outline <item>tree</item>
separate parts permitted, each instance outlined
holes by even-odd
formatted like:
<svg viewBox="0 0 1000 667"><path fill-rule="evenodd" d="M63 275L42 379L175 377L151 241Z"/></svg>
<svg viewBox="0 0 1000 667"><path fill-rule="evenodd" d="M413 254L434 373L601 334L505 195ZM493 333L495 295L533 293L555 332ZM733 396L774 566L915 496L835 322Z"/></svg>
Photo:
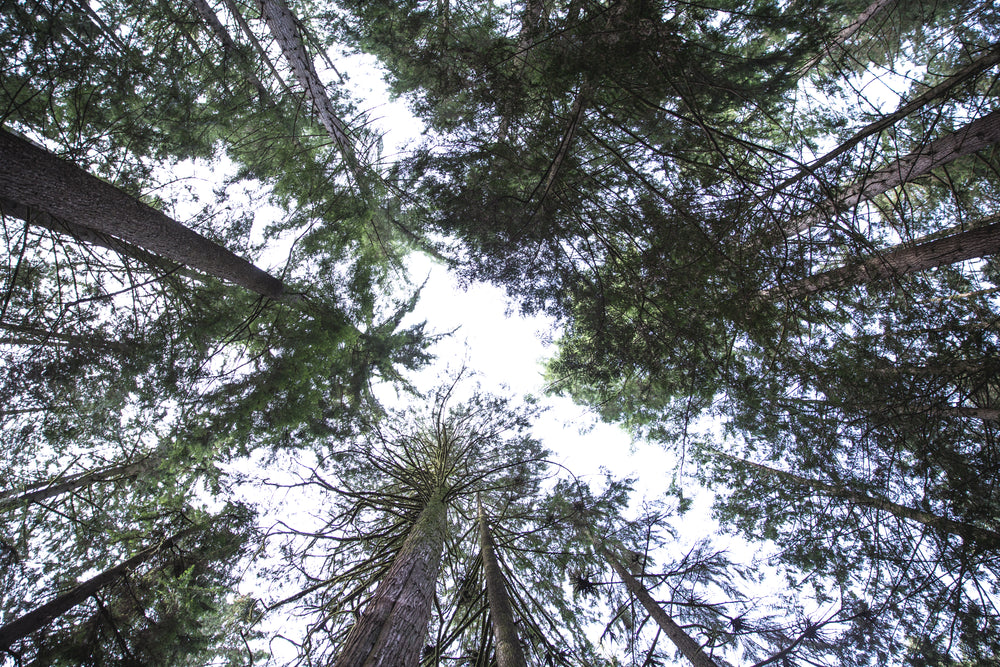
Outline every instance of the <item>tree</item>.
<svg viewBox="0 0 1000 667"><path fill-rule="evenodd" d="M0 174L0 196L28 209L37 209L50 216L61 218L104 234L115 236L165 258L235 283L263 296L275 299L284 299L288 297L281 282L228 251L149 206L26 140L0 129L0 157L4 166Z"/></svg>

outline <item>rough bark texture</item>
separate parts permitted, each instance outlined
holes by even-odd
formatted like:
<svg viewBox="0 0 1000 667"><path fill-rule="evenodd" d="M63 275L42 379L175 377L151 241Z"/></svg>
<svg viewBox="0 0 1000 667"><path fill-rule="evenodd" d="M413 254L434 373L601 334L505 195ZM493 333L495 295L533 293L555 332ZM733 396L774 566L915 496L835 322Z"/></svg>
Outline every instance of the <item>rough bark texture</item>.
<svg viewBox="0 0 1000 667"><path fill-rule="evenodd" d="M703 651L699 644L692 639L666 612L652 597L646 589L613 554L609 549L595 539L588 529L587 534L597 551L608 563L625 584L628 589L638 600L668 638L689 662L694 667L719 667L715 661Z"/></svg>
<svg viewBox="0 0 1000 667"><path fill-rule="evenodd" d="M221 22L215 12L206 0L191 0L193 7L221 44L225 55L236 59L245 66L242 71L255 87L262 102L266 104L271 103L271 96L260 80L251 69L232 38L228 30Z"/></svg>
<svg viewBox="0 0 1000 667"><path fill-rule="evenodd" d="M366 182L358 164L354 151L353 143L348 135L346 127L336 114L333 104L317 74L312 60L305 47L303 38L297 26L297 19L283 0L260 0L258 6L264 19L300 85L314 108L321 123L335 143L359 187L363 188Z"/></svg>
<svg viewBox="0 0 1000 667"><path fill-rule="evenodd" d="M348 634L334 667L414 667L419 664L429 621L446 527L446 508L439 494L428 503L413 526L385 577L380 583L372 599Z"/></svg>
<svg viewBox="0 0 1000 667"><path fill-rule="evenodd" d="M0 496L0 512L4 512L61 495L90 485L98 482L107 481L117 478L122 479L133 479L150 466L149 459L138 462L108 467L100 470L87 472L41 483L32 485L26 490L18 494L7 493Z"/></svg>
<svg viewBox="0 0 1000 667"><path fill-rule="evenodd" d="M170 547L200 528L190 528L175 535L154 546L147 548L120 564L93 577L47 603L0 627L0 650L6 650L19 640L46 627L54 620L74 607L82 603L106 586L148 560L160 551Z"/></svg>
<svg viewBox="0 0 1000 667"><path fill-rule="evenodd" d="M846 265L791 283L766 291L764 296L779 296L787 298L801 297L834 287L850 284L860 284L952 264L958 262L988 256L1000 252L1000 222L981 228L972 230L913 246L902 246L863 262Z"/></svg>
<svg viewBox="0 0 1000 667"><path fill-rule="evenodd" d="M494 637L496 644L496 664L500 667L526 667L526 662L516 630L513 614L507 593L505 580L498 563L495 544L480 500L477 497L480 534L480 545L487 588L487 594Z"/></svg>
<svg viewBox="0 0 1000 667"><path fill-rule="evenodd" d="M121 190L22 138L0 129L0 197L18 206L26 207L98 232L114 236L154 254L239 285L264 296L277 299L286 296L281 281L206 238Z"/></svg>
<svg viewBox="0 0 1000 667"><path fill-rule="evenodd" d="M874 508L917 523L968 539L990 548L1000 548L1000 534L981 527L949 519L902 505L882 497L872 496L846 488L829 484L749 461L713 449L712 452L718 456L799 486L805 486L828 496L844 499L855 505Z"/></svg>
<svg viewBox="0 0 1000 667"><path fill-rule="evenodd" d="M764 196L770 196L797 182L856 146L865 139L890 127L913 112L942 97L949 91L1000 62L1000 45L997 45L972 62L891 113L864 127L834 149L813 161L770 191Z"/></svg>
<svg viewBox="0 0 1000 667"><path fill-rule="evenodd" d="M954 132L932 141L922 148L901 158L891 165L866 175L861 181L853 185L834 199L819 206L812 212L793 220L783 231L787 237L800 233L823 221L830 214L850 209L863 202L925 174L933 169L951 162L959 158L1000 143L1000 111L994 111Z"/></svg>

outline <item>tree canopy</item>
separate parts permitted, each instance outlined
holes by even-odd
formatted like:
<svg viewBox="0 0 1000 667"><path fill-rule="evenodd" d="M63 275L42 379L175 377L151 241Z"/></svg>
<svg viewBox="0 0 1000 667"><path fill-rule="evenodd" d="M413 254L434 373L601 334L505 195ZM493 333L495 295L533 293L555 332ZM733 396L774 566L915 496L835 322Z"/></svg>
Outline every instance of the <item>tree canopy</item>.
<svg viewBox="0 0 1000 667"><path fill-rule="evenodd" d="M355 0L36 1L0 4L0 218L7 254L0 270L0 664L662 665L993 665L1000 659L1000 394L998 8L991 2L576 0L359 2ZM506 291L511 311L551 318L552 355L543 361L546 397L477 384L474 369L447 372L429 389L418 370L456 364L434 322L419 322L422 288L406 274L410 257L423 252L467 283L488 282ZM655 445L672 471L642 500L629 479L575 478L573 456L534 435L544 402L567 396L642 445ZM396 155L385 149L372 101L355 91L377 76L426 128ZM628 455L607 447L605 463Z"/></svg>

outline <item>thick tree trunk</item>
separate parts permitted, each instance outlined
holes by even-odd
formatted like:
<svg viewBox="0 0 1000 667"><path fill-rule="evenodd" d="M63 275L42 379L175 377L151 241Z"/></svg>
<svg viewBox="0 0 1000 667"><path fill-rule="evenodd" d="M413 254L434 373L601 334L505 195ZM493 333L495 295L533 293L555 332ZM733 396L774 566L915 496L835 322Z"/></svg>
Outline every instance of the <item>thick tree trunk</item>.
<svg viewBox="0 0 1000 667"><path fill-rule="evenodd" d="M446 529L446 507L442 499L443 494L437 494L431 499L414 524L385 577L380 583L372 599L348 635L335 663L335 667L414 667L419 664L429 621Z"/></svg>
<svg viewBox="0 0 1000 667"><path fill-rule="evenodd" d="M22 138L0 129L0 197L18 206L36 210L98 232L117 237L157 255L234 283L261 295L276 299L287 298L282 282L222 247L121 190Z"/></svg>
<svg viewBox="0 0 1000 667"><path fill-rule="evenodd" d="M10 491L0 494L0 513L49 499L90 485L99 482L109 481L113 479L133 479L150 467L151 459L145 459L137 462L107 467L99 470L86 472L62 478L34 484L18 493Z"/></svg>
<svg viewBox="0 0 1000 667"><path fill-rule="evenodd" d="M479 527L480 531L480 545L487 588L487 594L494 637L496 644L496 662L499 667L526 667L526 662L517 634L512 610L506 588L506 583L498 562L495 544L480 500L477 495Z"/></svg>
<svg viewBox="0 0 1000 667"><path fill-rule="evenodd" d="M965 539L970 539L988 548L1000 548L1000 534L987 529L942 517L902 505L878 496L872 496L842 487L811 479L742 459L715 449L709 448L712 453L737 464L746 466L765 474L799 486L803 486L828 496L846 500L855 505L869 507L951 534L957 535Z"/></svg>
<svg viewBox="0 0 1000 667"><path fill-rule="evenodd" d="M47 603L0 627L0 650L7 650L17 641L48 626L51 622L132 570L149 560L160 551L169 548L185 537L201 528L190 528L180 532L158 544L142 551L120 564L93 577Z"/></svg>
<svg viewBox="0 0 1000 667"><path fill-rule="evenodd" d="M345 161L357 185L367 194L367 182L355 155L353 143L348 135L347 127L337 116L333 105L315 69L314 64L305 47L303 37L297 26L297 19L283 0L259 0L258 7L271 32L304 92L314 108L321 123L335 143L341 155Z"/></svg>
<svg viewBox="0 0 1000 667"><path fill-rule="evenodd" d="M991 225L913 246L900 246L881 255L862 262L846 265L765 291L763 295L769 297L795 298L812 294L828 289L849 284L862 284L877 280L916 272L1000 253L1000 222Z"/></svg>
<svg viewBox="0 0 1000 667"><path fill-rule="evenodd" d="M866 126L832 150L810 163L769 191L766 196L775 194L795 183L852 149L865 139L890 127L913 112L942 97L949 91L962 84L972 77L996 65L1000 60L1000 45L996 45L981 56L893 112Z"/></svg>
<svg viewBox="0 0 1000 667"><path fill-rule="evenodd" d="M609 549L595 539L591 533L587 530L588 535L599 555L603 557L622 580L628 589L639 601L663 632L690 663L694 667L719 667L715 661L708 655L701 648L666 612L652 597L646 589L613 554Z"/></svg>
<svg viewBox="0 0 1000 667"><path fill-rule="evenodd" d="M854 208L859 204L927 173L933 169L954 161L959 158L1000 143L1000 111L995 111L970 123L957 131L932 141L925 146L899 159L893 164L868 174L860 181L835 198L820 205L813 211L791 221L783 231L786 238L805 231L825 220L828 215Z"/></svg>

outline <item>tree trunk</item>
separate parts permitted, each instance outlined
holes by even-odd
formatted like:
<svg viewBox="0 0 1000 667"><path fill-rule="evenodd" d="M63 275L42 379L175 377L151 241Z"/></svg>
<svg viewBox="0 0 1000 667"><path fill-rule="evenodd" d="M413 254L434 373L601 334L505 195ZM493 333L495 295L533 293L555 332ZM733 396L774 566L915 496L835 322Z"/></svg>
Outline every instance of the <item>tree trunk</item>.
<svg viewBox="0 0 1000 667"><path fill-rule="evenodd" d="M975 541L983 546L993 549L1000 548L1000 534L985 528L949 519L902 505L878 496L872 496L842 487L811 479L739 458L712 448L707 448L710 452L739 465L743 465L773 477L812 489L825 495L846 500L858 506L870 507L941 531Z"/></svg>
<svg viewBox="0 0 1000 667"><path fill-rule="evenodd" d="M1000 44L994 47L975 60L893 112L866 126L832 150L802 168L794 175L788 178L771 190L765 196L773 195L804 178L856 146L866 138L886 129L915 111L940 98L947 92L965 82L970 78L996 65L1000 60Z"/></svg>
<svg viewBox="0 0 1000 667"><path fill-rule="evenodd" d="M60 344L86 350L102 351L106 352L112 350L124 354L130 354L135 351L129 344L116 341L108 340L102 337L70 334L34 327L5 322L0 322L0 329L16 334L22 334L24 338L19 339L20 344L40 346L54 345L53 340Z"/></svg>
<svg viewBox="0 0 1000 667"><path fill-rule="evenodd" d="M222 247L112 185L95 177L71 163L5 130L0 130L0 197L19 206L37 210L54 217L71 221L77 225L122 239L157 255L234 283L261 295L275 299L288 298L281 281L261 270Z"/></svg>
<svg viewBox="0 0 1000 667"><path fill-rule="evenodd" d="M51 622L129 572L149 560L161 550L169 548L185 537L200 529L200 527L193 527L180 532L158 544L148 548L116 566L105 571L78 585L47 603L0 627L0 650L7 650L17 641L48 626Z"/></svg>
<svg viewBox="0 0 1000 667"><path fill-rule="evenodd" d="M923 147L899 159L893 164L865 175L863 179L835 198L820 205L813 211L793 220L783 231L786 238L805 231L825 220L828 215L853 208L859 204L927 173L933 169L951 162L959 158L1000 143L1000 111L995 111L972 122L957 131L934 140Z"/></svg>
<svg viewBox="0 0 1000 667"><path fill-rule="evenodd" d="M506 582L498 563L495 544L480 499L477 494L478 513L480 532L480 545L487 588L487 595L493 632L496 645L496 664L500 667L526 667L526 662L517 634L509 598L506 589Z"/></svg>
<svg viewBox="0 0 1000 667"><path fill-rule="evenodd" d="M665 634L693 667L718 667L717 663L708 655L701 648L666 612L652 597L646 589L603 544L595 539L589 530L585 529L599 555L603 557L622 580L630 592L635 596Z"/></svg>
<svg viewBox="0 0 1000 667"><path fill-rule="evenodd" d="M428 503L413 526L385 577L380 583L372 599L348 635L335 663L335 667L414 667L419 664L429 621L446 529L446 507L442 499L444 493L438 493Z"/></svg>
<svg viewBox="0 0 1000 667"><path fill-rule="evenodd" d="M858 263L850 264L764 291L762 296L769 297L796 298L847 284L862 284L877 280L911 273L987 256L1000 252L1000 222L991 225L913 246L905 245L898 246L882 255Z"/></svg>
<svg viewBox="0 0 1000 667"><path fill-rule="evenodd" d="M210 29L222 46L224 54L237 60L243 67L241 73L249 79L258 93L260 100L264 105L272 102L270 94L239 51L227 28L222 24L215 12L206 0L190 0L198 14Z"/></svg>
<svg viewBox="0 0 1000 667"><path fill-rule="evenodd" d="M150 467L152 461L148 458L137 462L107 467L99 470L81 473L61 479L51 480L30 485L26 490L16 494L11 491L0 495L0 513L58 496L90 485L99 482L109 481L114 478L127 479L133 479Z"/></svg>
<svg viewBox="0 0 1000 667"><path fill-rule="evenodd" d="M899 0L874 0L851 24L839 31L829 43L825 45L821 51L795 73L799 76L803 76L826 56L831 55L834 48L843 48L843 44L875 16L894 4Z"/></svg>
<svg viewBox="0 0 1000 667"><path fill-rule="evenodd" d="M262 15L301 87L314 108L320 121L334 142L359 188L367 195L367 182L361 170L345 125L336 114L333 105L315 69L314 64L305 47L303 38L297 26L297 19L283 0L259 0L258 7Z"/></svg>

